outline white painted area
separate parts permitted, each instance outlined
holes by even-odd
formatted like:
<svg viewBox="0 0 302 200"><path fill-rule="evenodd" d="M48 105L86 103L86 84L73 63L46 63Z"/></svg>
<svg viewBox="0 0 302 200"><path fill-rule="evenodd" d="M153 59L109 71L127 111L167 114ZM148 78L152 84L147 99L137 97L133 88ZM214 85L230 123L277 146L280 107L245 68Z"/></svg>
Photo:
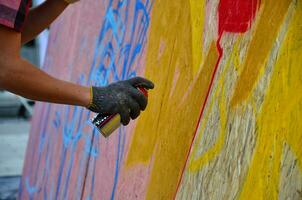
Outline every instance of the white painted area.
<svg viewBox="0 0 302 200"><path fill-rule="evenodd" d="M48 30L45 30L37 36L37 46L39 54L39 65L41 68L44 64L45 57L47 49L48 42L49 32ZM45 1L43 0L33 0L33 5L36 6Z"/></svg>
<svg viewBox="0 0 302 200"><path fill-rule="evenodd" d="M39 62L40 66L43 66L44 64L45 57L47 49L48 41L49 31L47 30L43 31L37 38L38 45L39 57Z"/></svg>

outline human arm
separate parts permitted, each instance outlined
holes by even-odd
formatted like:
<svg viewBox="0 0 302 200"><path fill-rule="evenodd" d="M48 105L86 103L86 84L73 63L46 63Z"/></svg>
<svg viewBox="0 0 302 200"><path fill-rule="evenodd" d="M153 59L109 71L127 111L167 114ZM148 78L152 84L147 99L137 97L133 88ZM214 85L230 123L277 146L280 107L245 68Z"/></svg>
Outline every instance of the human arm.
<svg viewBox="0 0 302 200"><path fill-rule="evenodd" d="M21 34L1 26L0 29L0 44L1 42L0 51L0 87L30 99L49 102L83 106L87 106L90 101L90 88L88 87L81 86L54 78L21 58L19 54L20 46Z"/></svg>
<svg viewBox="0 0 302 200"><path fill-rule="evenodd" d="M104 87L87 87L60 80L53 77L20 58L19 54L21 39L21 34L4 27L0 25L0 43L2 44L0 47L0 88L4 89L28 98L40 101L82 106L87 108L94 112L109 114L120 114L122 123L125 125L129 124L130 118L134 119L138 117L140 113L140 111L145 109L147 105L147 98L135 88L139 87L143 87L147 89L152 89L154 86L152 82L144 78L136 77L131 79L110 84Z"/></svg>
<svg viewBox="0 0 302 200"><path fill-rule="evenodd" d="M35 37L41 32L48 27L49 27L52 22L66 9L69 4L67 0L47 0L40 5L30 10L26 19L22 33L22 44L23 44L31 40Z"/></svg>

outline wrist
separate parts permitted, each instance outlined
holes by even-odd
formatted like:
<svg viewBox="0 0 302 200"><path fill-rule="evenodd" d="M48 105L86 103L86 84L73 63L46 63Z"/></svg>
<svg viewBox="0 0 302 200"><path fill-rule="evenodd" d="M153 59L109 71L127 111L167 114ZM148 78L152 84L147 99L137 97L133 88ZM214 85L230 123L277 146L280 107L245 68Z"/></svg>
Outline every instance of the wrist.
<svg viewBox="0 0 302 200"><path fill-rule="evenodd" d="M88 107L89 107L90 103L91 105L92 100L91 87L83 87L82 90L80 97L80 103L81 105L79 106Z"/></svg>

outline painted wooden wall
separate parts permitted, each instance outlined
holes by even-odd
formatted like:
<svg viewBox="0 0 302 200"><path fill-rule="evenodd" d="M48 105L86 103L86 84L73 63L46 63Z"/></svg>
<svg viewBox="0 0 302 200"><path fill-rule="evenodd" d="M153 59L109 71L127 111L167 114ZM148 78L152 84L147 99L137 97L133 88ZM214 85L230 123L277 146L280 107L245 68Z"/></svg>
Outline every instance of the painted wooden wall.
<svg viewBox="0 0 302 200"><path fill-rule="evenodd" d="M155 82L156 87L149 95L149 106L138 120L120 129L108 139L104 139L91 125L89 121L94 114L80 107L38 103L35 110L20 191L20 199L119 199L124 200L143 199L158 200L177 199L181 200L196 199L302 199L302 14L302 2L298 0L143 0L83 0L79 3L71 6L52 26L44 70L58 78L86 85L106 85L112 81L125 79L138 75L147 77Z"/></svg>

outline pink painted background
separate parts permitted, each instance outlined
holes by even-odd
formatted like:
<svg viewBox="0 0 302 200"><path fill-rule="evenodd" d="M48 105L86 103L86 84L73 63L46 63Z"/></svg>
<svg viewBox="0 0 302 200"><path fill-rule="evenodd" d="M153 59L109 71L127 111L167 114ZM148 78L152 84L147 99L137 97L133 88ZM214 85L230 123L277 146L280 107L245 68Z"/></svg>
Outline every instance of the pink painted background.
<svg viewBox="0 0 302 200"><path fill-rule="evenodd" d="M122 127L108 139L104 139L91 125L90 120L94 114L83 108L79 107L38 103L35 108L30 137L19 195L19 199L135 199L139 199L143 197L148 176L145 169L138 166L135 170L136 177L131 176L131 172L127 174L120 174L129 143L134 122L126 128ZM145 50L150 22L150 15L152 7L152 2L148 0L141 1L129 0L120 1L114 0L96 1L82 0L81 2L70 6L58 20L52 25L51 30L47 55L43 70L58 78L85 85L106 85L110 82L130 78L137 75L143 75Z"/></svg>

